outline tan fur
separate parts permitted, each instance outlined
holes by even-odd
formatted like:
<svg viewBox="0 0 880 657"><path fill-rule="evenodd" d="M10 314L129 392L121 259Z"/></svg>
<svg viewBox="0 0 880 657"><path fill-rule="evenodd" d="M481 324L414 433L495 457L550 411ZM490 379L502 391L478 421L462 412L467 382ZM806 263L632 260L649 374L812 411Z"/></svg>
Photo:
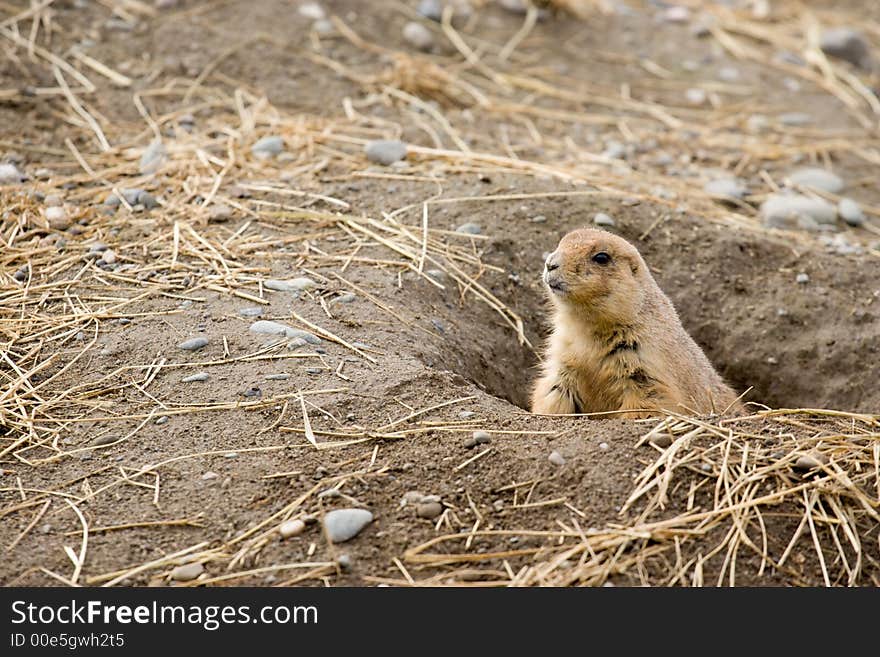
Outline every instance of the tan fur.
<svg viewBox="0 0 880 657"><path fill-rule="evenodd" d="M706 414L741 409L734 393L722 380L699 347L685 331L672 304L656 283L637 249L621 238L605 231L582 229L567 234L545 264L544 280L554 306L553 331L548 343L542 376L536 382L532 396L532 413L560 414L632 410L623 417L643 417L657 414L661 409ZM591 260L599 252L606 252L612 258L606 265Z"/></svg>

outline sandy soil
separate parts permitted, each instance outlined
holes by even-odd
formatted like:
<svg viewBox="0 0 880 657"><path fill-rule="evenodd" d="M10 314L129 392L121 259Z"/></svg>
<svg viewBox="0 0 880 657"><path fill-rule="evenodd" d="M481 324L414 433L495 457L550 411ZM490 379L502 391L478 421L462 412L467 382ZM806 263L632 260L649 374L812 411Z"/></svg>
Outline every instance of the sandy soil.
<svg viewBox="0 0 880 657"><path fill-rule="evenodd" d="M173 568L189 560L205 565L198 585L538 584L880 584L878 533L878 330L877 118L862 98L848 108L808 66L773 64L789 43L804 45L801 21L784 2L768 20L698 2L686 24L667 22L650 3L629 2L629 12L544 16L505 62L497 53L522 26L524 17L488 2L449 30L417 16L414 3L334 1L320 3L337 20L326 31L291 1L181 2L150 12L133 5L114 18L102 4L53 2L36 42L74 64L96 87L91 93L63 72L85 110L76 113L45 60L3 33L0 84L0 154L32 177L0 188L3 222L0 339L8 355L0 366L0 545L6 546L0 583L50 586L75 573L81 583L171 584ZM696 434L666 447L640 441L659 421L534 417L524 407L547 325L540 275L544 256L567 230L589 224L599 211L614 217L617 232L637 245L689 331L733 387L747 393L753 415L725 425L717 417L685 422ZM847 183L847 193L869 211L866 226L825 232L765 230L755 209L794 167L829 163ZM258 306L262 317L322 335L320 344L269 347L240 310ZM333 545L320 529L327 510L369 508L375 520L353 540ZM382 136L411 144L406 166L381 167L366 161L362 143ZM877 25L878 8L810 2L817 21ZM751 193L734 207L705 197L705 181L736 173ZM102 202L113 189L150 189L160 206L109 211ZM158 173L139 174L138 162L156 129L170 153ZM55 231L42 219L47 194L60 194L77 224ZM431 54L419 54L400 35L409 20L421 20L436 41ZM285 154L265 161L252 155L251 144L270 134L284 137ZM317 285L300 293L269 291L261 282L305 276ZM702 8L726 22L722 37L693 35ZM814 449L831 455L828 469L804 475L795 460ZM123 87L70 54L75 45L129 81ZM409 490L440 497L439 517L413 502L401 502ZM119 260L102 268L87 254L96 240L108 245ZM75 570L63 549L81 550L83 520L89 528L85 562ZM282 540L278 525L296 517L307 521L303 534ZM835 60L834 68L864 81L868 94L877 77ZM777 46L745 36L752 25L785 37ZM83 114L95 116L112 149L103 152ZM182 351L177 344L201 335L210 341L202 351ZM632 499L633 492L664 470L669 478ZM807 125L787 126L780 115L807 112ZM705 89L706 104L689 105L685 90ZM490 443L466 444L476 430L489 432ZM477 236L454 232L464 222L481 226ZM705 510L711 519L664 524ZM839 409L764 415L764 409ZM432 243L422 254L425 206ZM206 382L180 379L204 371ZM210 219L219 202L230 211ZM18 23L26 40L31 19Z"/></svg>

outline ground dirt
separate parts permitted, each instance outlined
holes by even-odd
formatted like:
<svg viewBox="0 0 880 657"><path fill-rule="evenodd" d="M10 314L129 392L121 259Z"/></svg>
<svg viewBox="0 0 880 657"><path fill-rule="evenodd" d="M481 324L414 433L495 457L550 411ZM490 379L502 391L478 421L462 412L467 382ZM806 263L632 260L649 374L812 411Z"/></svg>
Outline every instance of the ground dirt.
<svg viewBox="0 0 880 657"><path fill-rule="evenodd" d="M45 57L28 54L29 17L0 40L0 154L31 177L0 189L4 246L0 295L0 421L0 584L53 585L75 573L81 583L169 585L172 568L190 559L204 563L207 585L761 584L765 585L880 584L876 473L880 443L880 274L877 116L859 95L849 109L813 67L774 63L790 43L807 48L797 3L780 2L769 19L695 0L689 23L671 23L648 1L605 13L598 1L581 21L561 13L544 15L505 62L497 53L521 28L524 17L487 2L449 30L417 16L414 2L322 1L334 21L325 33L290 0L184 1L150 12L124 2L116 17L103 3L55 1L45 14L35 42L81 71L97 88L90 93L64 72L84 112L73 110ZM745 394L751 416L725 425L718 417L692 421L696 435L677 452L639 441L660 421L531 416L525 405L548 328L542 259L568 230L590 224L599 211L615 218L615 231L637 246L688 330L732 387ZM797 166L830 164L848 183L846 193L868 209L867 226L820 233L763 229L755 207ZM241 309L258 305L267 318L312 331L325 339L291 351L251 332ZM376 518L355 539L334 546L320 529L327 510L366 507ZM878 26L880 10L869 3L809 2L811 15L823 23ZM378 167L363 157L364 139L399 138L412 145L406 166ZM702 185L720 173L742 177L751 194L737 206L706 198ZM109 211L101 204L114 188L145 187L159 199L159 208ZM61 232L40 224L43 199L59 193L79 223ZM738 503L745 509L763 495L762 515L737 516L738 511L668 527L661 522ZM159 173L140 175L137 163L157 130L170 154ZM409 20L421 20L435 36L433 52L419 55L400 36ZM792 464L813 448L833 454L826 473L805 477ZM670 478L629 502L642 472L666 458ZM249 147L267 134L284 136L286 153L269 161L254 157ZM76 45L132 82L122 87L71 55ZM270 291L261 281L310 276L318 286L300 293ZM405 493L440 496L444 514L423 519ZM691 33L703 10L726 22L720 38ZM98 239L117 253L118 264L102 269L86 254ZM308 521L302 535L281 540L276 528L289 517ZM80 552L84 520L90 529L84 564L75 570L63 547ZM835 60L835 70L860 77L870 98L877 77ZM747 35L756 24L785 37L779 45ZM84 115L96 117L112 148L103 152ZM198 335L210 341L200 352L183 351L176 345ZM685 89L706 89L706 105L688 105ZM779 115L809 113L806 126L786 126ZM0 21L30 5L11 1L0 6ZM464 445L476 430L489 431L491 443ZM223 202L230 217L209 221L210 208ZM480 236L454 232L467 222L481 226ZM812 411L758 415L764 409L816 409ZM180 380L201 370L210 375L203 383ZM856 538L835 527L841 512ZM422 240L426 215L433 246Z"/></svg>

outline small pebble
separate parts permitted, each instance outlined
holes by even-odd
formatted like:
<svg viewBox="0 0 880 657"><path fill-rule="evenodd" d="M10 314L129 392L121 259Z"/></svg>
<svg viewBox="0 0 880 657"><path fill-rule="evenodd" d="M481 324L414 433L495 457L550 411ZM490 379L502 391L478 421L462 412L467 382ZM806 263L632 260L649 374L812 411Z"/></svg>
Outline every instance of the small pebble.
<svg viewBox="0 0 880 657"><path fill-rule="evenodd" d="M224 204L212 204L209 209L209 222L220 223L228 221L233 218L233 212L232 208Z"/></svg>
<svg viewBox="0 0 880 657"><path fill-rule="evenodd" d="M19 169L14 164L8 163L0 163L0 184L8 184L19 183L23 181L25 177Z"/></svg>
<svg viewBox="0 0 880 657"><path fill-rule="evenodd" d="M238 310L238 315L245 317L260 317L263 313L263 309L260 307L246 307Z"/></svg>
<svg viewBox="0 0 880 657"><path fill-rule="evenodd" d="M198 382L203 382L209 380L209 374L205 372L202 372L185 377L181 380L183 383Z"/></svg>
<svg viewBox="0 0 880 657"><path fill-rule="evenodd" d="M491 442L491 436L488 432L484 431L475 431L472 436L477 444L487 444Z"/></svg>
<svg viewBox="0 0 880 657"><path fill-rule="evenodd" d="M722 178L708 182L704 187L704 191L711 196L715 197L726 198L742 199L747 192L746 188L741 182L734 178Z"/></svg>
<svg viewBox="0 0 880 657"><path fill-rule="evenodd" d="M429 269L425 270L425 274L429 276L435 280L442 283L446 280L446 274L443 270L437 269Z"/></svg>
<svg viewBox="0 0 880 657"><path fill-rule="evenodd" d="M800 126L809 124L812 120L812 118L809 114L796 112L782 114L778 118L781 124L792 126Z"/></svg>
<svg viewBox="0 0 880 657"><path fill-rule="evenodd" d="M196 337L191 339L190 339L183 342L178 345L179 348L184 350L191 351L199 350L203 348L208 345L209 341L207 338L201 337Z"/></svg>
<svg viewBox="0 0 880 657"><path fill-rule="evenodd" d="M160 140L154 140L143 153L140 160L139 167L141 174L152 174L156 172L160 169L166 158L167 154L167 150Z"/></svg>
<svg viewBox="0 0 880 657"><path fill-rule="evenodd" d="M353 564L353 560L351 556L347 553L343 553L336 558L336 562L343 571L347 571L350 570Z"/></svg>
<svg viewBox="0 0 880 657"><path fill-rule="evenodd" d="M553 450L550 454L548 458L551 464L558 466L562 466L566 464L566 459L557 451Z"/></svg>
<svg viewBox="0 0 880 657"><path fill-rule="evenodd" d="M424 496L421 492L413 490L406 492L403 496L401 500L401 506L405 506L408 504L417 504L421 502Z"/></svg>
<svg viewBox="0 0 880 657"><path fill-rule="evenodd" d="M443 4L441 0L421 0L417 8L417 12L421 15L436 22L440 22L442 18Z"/></svg>
<svg viewBox="0 0 880 657"><path fill-rule="evenodd" d="M804 273L798 273L796 277L796 283L801 284L806 284L809 282L810 278L808 274Z"/></svg>
<svg viewBox="0 0 880 657"><path fill-rule="evenodd" d="M670 446L673 441L673 437L668 434L658 434L651 437L650 442L656 446L661 448L665 448Z"/></svg>
<svg viewBox="0 0 880 657"><path fill-rule="evenodd" d="M186 582L197 579L205 570L203 565L199 561L194 563L184 564L173 569L170 575L172 580Z"/></svg>
<svg viewBox="0 0 880 657"><path fill-rule="evenodd" d="M101 259L105 264L113 264L117 261L117 257L114 251L110 249L108 249L102 254Z"/></svg>
<svg viewBox="0 0 880 657"><path fill-rule="evenodd" d="M274 374L266 375L265 378L267 380L286 380L290 377L289 376L288 374L282 374Z"/></svg>
<svg viewBox="0 0 880 657"><path fill-rule="evenodd" d="M334 543L339 543L347 541L355 537L369 524L373 521L373 514L366 510L353 508L351 509L340 509L331 511L325 515L323 522L324 528L330 541Z"/></svg>
<svg viewBox="0 0 880 657"><path fill-rule="evenodd" d="M299 14L307 18L314 20L320 20L325 18L326 16L324 9L317 3L311 2L301 4L298 10Z"/></svg>
<svg viewBox="0 0 880 657"><path fill-rule="evenodd" d="M250 325L249 330L254 333L270 335L282 335L288 338L299 338L310 344L321 344L321 339L311 333L297 329L288 326L277 322L266 320L259 320Z"/></svg>
<svg viewBox="0 0 880 657"><path fill-rule="evenodd" d="M289 520L281 524L279 528L279 532L282 538L286 539L292 537L297 536L305 530L306 526L304 521L300 519L295 519L293 520Z"/></svg>
<svg viewBox="0 0 880 657"><path fill-rule="evenodd" d="M167 416L161 416L163 417L159 417L154 424L161 425L165 424L169 422L169 417Z"/></svg>
<svg viewBox="0 0 880 657"><path fill-rule="evenodd" d="M600 226L611 227L615 226L615 222L613 218L608 215L604 213L597 213L594 217L593 221L595 225Z"/></svg>
<svg viewBox="0 0 880 657"><path fill-rule="evenodd" d="M836 224L837 209L827 201L812 198L799 194L771 194L761 206L760 211L765 225L772 228L809 228L811 224Z"/></svg>
<svg viewBox="0 0 880 657"><path fill-rule="evenodd" d="M604 442L600 442L602 443L599 443L599 449L603 451L607 451L609 448L609 447L608 443Z"/></svg>
<svg viewBox="0 0 880 657"><path fill-rule="evenodd" d="M688 88L685 93L685 97L688 103L692 105L701 105L705 103L707 99L707 93L703 89L697 88Z"/></svg>
<svg viewBox="0 0 880 657"><path fill-rule="evenodd" d="M459 414L459 418L462 419L468 419L473 417L477 414L473 411L461 411Z"/></svg>
<svg viewBox="0 0 880 657"><path fill-rule="evenodd" d="M114 435L104 435L99 437L92 441L91 446L102 446L110 444L118 440L118 437Z"/></svg>
<svg viewBox="0 0 880 657"><path fill-rule="evenodd" d="M257 141L251 148L252 154L258 158L263 159L267 159L280 154L284 148L284 142L282 137L278 136L267 136Z"/></svg>
<svg viewBox="0 0 880 657"><path fill-rule="evenodd" d="M859 32L847 27L827 29L821 33L819 46L825 54L847 61L861 68L870 68L871 62L871 54L866 40Z"/></svg>
<svg viewBox="0 0 880 657"><path fill-rule="evenodd" d="M382 165L388 166L404 159L407 154L407 147L404 142L397 140L376 140L366 144L364 153L369 161Z"/></svg>
<svg viewBox="0 0 880 657"><path fill-rule="evenodd" d="M204 473L201 477L202 481L207 481L219 478L219 474L209 471Z"/></svg>
<svg viewBox="0 0 880 657"><path fill-rule="evenodd" d="M317 287L317 283L313 280L307 277L300 277L288 280L280 280L270 279L263 282L263 286L268 289L275 291L300 291L310 289Z"/></svg>
<svg viewBox="0 0 880 657"><path fill-rule="evenodd" d="M425 52L430 51L434 43L434 37L430 30L421 23L414 21L406 23L402 31L403 39L412 46L418 50Z"/></svg>
<svg viewBox="0 0 880 657"><path fill-rule="evenodd" d="M333 299L330 303L343 303L348 304L353 302L357 299L357 295L353 293L347 293L339 296Z"/></svg>
<svg viewBox="0 0 880 657"><path fill-rule="evenodd" d="M66 209L64 207L57 205L56 205L45 208L44 214L50 227L55 230L66 230L70 225L70 219Z"/></svg>
<svg viewBox="0 0 880 657"><path fill-rule="evenodd" d="M478 224L472 223L465 223L456 228L454 232L468 234L477 235L481 234L481 228Z"/></svg>
<svg viewBox="0 0 880 657"><path fill-rule="evenodd" d="M690 11L687 7L681 6L670 6L661 14L664 21L672 23L685 23L689 21L691 16Z"/></svg>
<svg viewBox="0 0 880 657"><path fill-rule="evenodd" d="M740 78L740 74L738 69L731 67L724 67L719 70L718 76L720 80L727 82L732 82L736 81Z"/></svg>
<svg viewBox="0 0 880 657"><path fill-rule="evenodd" d="M833 173L821 168L805 168L792 172L788 177L791 183L807 188L836 194L844 188L844 183L842 179Z"/></svg>
<svg viewBox="0 0 880 657"><path fill-rule="evenodd" d="M441 503L431 501L433 502L424 502L417 504L416 511L418 517L428 519L433 519L441 515L443 511L443 507Z"/></svg>
<svg viewBox="0 0 880 657"><path fill-rule="evenodd" d="M849 225L855 227L863 225L865 218L864 212L859 204L853 200L848 198L842 198L838 204L838 215Z"/></svg>
<svg viewBox="0 0 880 657"><path fill-rule="evenodd" d="M803 471L809 471L820 467L828 463L828 459L824 454L817 452L812 452L812 453L799 456L793 467L798 470Z"/></svg>

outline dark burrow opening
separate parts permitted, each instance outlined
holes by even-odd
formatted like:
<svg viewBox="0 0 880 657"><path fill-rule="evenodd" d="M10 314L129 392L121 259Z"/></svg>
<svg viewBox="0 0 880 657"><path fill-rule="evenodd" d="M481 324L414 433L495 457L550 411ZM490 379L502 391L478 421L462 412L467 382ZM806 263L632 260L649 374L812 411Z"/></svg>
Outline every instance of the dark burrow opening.
<svg viewBox="0 0 880 657"><path fill-rule="evenodd" d="M638 240L637 227L619 233L638 247L651 268L658 283L674 303L683 325L727 382L740 393L752 388L745 400L775 408L823 408L876 413L880 407L880 322L878 318L880 267L871 256L847 258L817 250L797 253L780 241L716 230L708 236L705 228L693 231L657 232L648 240ZM466 300L456 319L458 330L445 336L443 348L435 353L439 365L453 371L493 395L528 410L530 389L538 373L539 355L549 328L549 310L540 281L541 258L517 258L520 240L498 239L489 245L486 255L499 254L518 266L492 288L493 293L522 318L530 345L519 343L513 330L492 310L474 299ZM808 273L809 283L797 283L797 273ZM548 251L555 247L555 239L538 245Z"/></svg>

